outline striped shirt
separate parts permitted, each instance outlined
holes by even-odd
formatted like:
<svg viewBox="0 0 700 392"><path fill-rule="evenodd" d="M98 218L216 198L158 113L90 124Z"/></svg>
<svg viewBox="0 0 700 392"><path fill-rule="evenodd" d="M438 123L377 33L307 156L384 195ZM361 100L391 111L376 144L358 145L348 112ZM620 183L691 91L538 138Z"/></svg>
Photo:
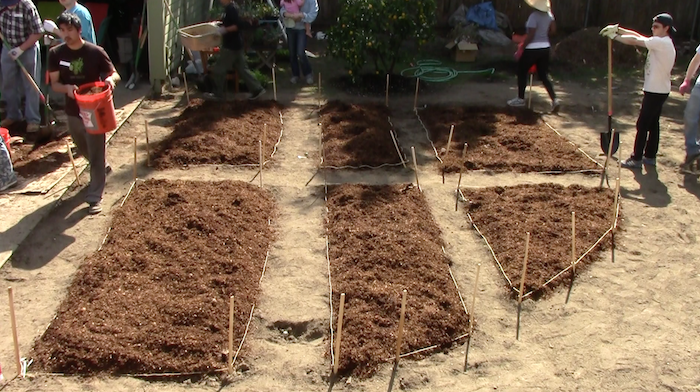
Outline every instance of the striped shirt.
<svg viewBox="0 0 700 392"><path fill-rule="evenodd" d="M16 7L6 9L0 15L0 30L3 34L7 43L12 47L19 46L29 39L30 35L35 34L44 34L43 24L38 11L34 4L31 0L20 0Z"/></svg>

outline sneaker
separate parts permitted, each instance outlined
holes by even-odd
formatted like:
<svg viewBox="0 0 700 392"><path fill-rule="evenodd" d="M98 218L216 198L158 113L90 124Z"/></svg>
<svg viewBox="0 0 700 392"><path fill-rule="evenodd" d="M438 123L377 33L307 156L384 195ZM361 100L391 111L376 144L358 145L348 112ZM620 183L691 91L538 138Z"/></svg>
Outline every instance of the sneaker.
<svg viewBox="0 0 700 392"><path fill-rule="evenodd" d="M295 76L291 78L290 81L293 84L297 84L299 80L299 77Z"/></svg>
<svg viewBox="0 0 700 392"><path fill-rule="evenodd" d="M88 212L88 214L93 215L98 214L103 211L102 210L101 204L100 202L97 202L93 203L89 203Z"/></svg>
<svg viewBox="0 0 700 392"><path fill-rule="evenodd" d="M680 165L680 173L685 174L698 175L698 159L700 159L700 154L693 154L695 155L688 156L683 164Z"/></svg>
<svg viewBox="0 0 700 392"><path fill-rule="evenodd" d="M26 128L26 132L29 133L35 133L39 132L40 128L40 125L36 123L28 123Z"/></svg>
<svg viewBox="0 0 700 392"><path fill-rule="evenodd" d="M656 166L656 160L655 158L651 158L643 157L642 161L643 165L650 166Z"/></svg>
<svg viewBox="0 0 700 392"><path fill-rule="evenodd" d="M631 157L621 162L621 167L631 169L637 168L641 168L642 166L642 161L640 160L635 160Z"/></svg>
<svg viewBox="0 0 700 392"><path fill-rule="evenodd" d="M9 182L1 187L0 188L0 192L2 192L11 188L17 185L18 181L16 173L13 173L12 177Z"/></svg>
<svg viewBox="0 0 700 392"><path fill-rule="evenodd" d="M312 74L308 74L310 75L306 76L306 82L308 85L312 85L314 84L314 80Z"/></svg>
<svg viewBox="0 0 700 392"><path fill-rule="evenodd" d="M266 90L263 88L257 92L252 94L249 98L249 100L255 100L259 98L261 96L266 93Z"/></svg>
<svg viewBox="0 0 700 392"><path fill-rule="evenodd" d="M558 113L560 108L560 104L559 100L556 99L552 101L552 105L551 110L552 113Z"/></svg>
<svg viewBox="0 0 700 392"><path fill-rule="evenodd" d="M5 120L0 121L0 127L7 128L11 126L17 122L17 120L15 120L8 118L3 119Z"/></svg>
<svg viewBox="0 0 700 392"><path fill-rule="evenodd" d="M515 98L508 101L507 102L508 105L512 107L524 107L526 104L525 100L521 98Z"/></svg>

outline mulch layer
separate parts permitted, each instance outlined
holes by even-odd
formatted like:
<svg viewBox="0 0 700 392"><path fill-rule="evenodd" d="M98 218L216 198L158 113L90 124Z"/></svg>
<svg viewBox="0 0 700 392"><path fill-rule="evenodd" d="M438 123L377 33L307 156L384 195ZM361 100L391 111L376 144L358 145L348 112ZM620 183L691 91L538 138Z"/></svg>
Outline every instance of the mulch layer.
<svg viewBox="0 0 700 392"><path fill-rule="evenodd" d="M547 127L536 113L526 109L491 107L464 107L432 106L419 113L420 117L429 131L431 139L440 153L443 162L439 168L444 172L457 172L462 168L466 170L477 170L486 169L498 172L544 172L599 171L600 167L579 151L576 147ZM455 127L449 153L445 154L450 128L453 123ZM466 157L462 158L464 143L468 143Z"/></svg>
<svg viewBox="0 0 700 392"><path fill-rule="evenodd" d="M607 67L608 59L608 40L599 35L600 27L590 27L576 32L565 38L556 45L553 51L553 60L577 67L593 68L598 67L602 68ZM618 42L613 42L613 67L641 67L644 65L645 55L633 46L625 45Z"/></svg>
<svg viewBox="0 0 700 392"><path fill-rule="evenodd" d="M576 249L577 259L593 245L612 225L614 218L614 195L611 189L588 188L577 185L566 187L553 184L541 184L479 189L461 189L468 202L466 210L491 246L503 269L515 288L519 288L522 272L526 233L531 233L524 294L534 290L533 297L537 298L560 285L570 283L571 273L566 273L543 289L544 283L569 266L571 261L571 212L576 212ZM612 244L609 235L596 248L577 264L576 271L584 269Z"/></svg>
<svg viewBox="0 0 700 392"><path fill-rule="evenodd" d="M191 165L218 164L240 165L259 164L259 141L263 139L264 124L267 123L267 132L263 150L264 156L269 159L282 131L280 116L283 107L274 101L254 101L218 102L199 100L193 100L191 105L187 107L177 119L172 133L156 146L152 156L154 167L161 169Z"/></svg>
<svg viewBox="0 0 700 392"><path fill-rule="evenodd" d="M55 318L43 336L35 343L33 356L38 367L47 371L74 374L148 374L168 372L209 372L226 366L228 339L229 295L235 295L234 351L240 343L253 305L259 293L259 282L267 251L275 234L268 221L276 216L272 193L242 182L197 182L148 180L135 188L123 207L114 212L111 231L102 249L88 257L79 269Z"/></svg>
<svg viewBox="0 0 700 392"><path fill-rule="evenodd" d="M400 164L401 162L389 132L393 128L389 121L390 111L382 104L351 104L338 101L331 101L320 109L320 121L322 128L322 137L324 157L324 166L349 166L358 167L362 165L376 167L385 164Z"/></svg>
<svg viewBox="0 0 700 392"><path fill-rule="evenodd" d="M12 145L12 154L13 168L22 178L31 178L40 177L55 171L70 161L69 157L66 151L66 142L71 140L67 132L68 130L65 113L57 109L54 113L57 117L59 121L54 127L55 134L63 134L59 139L53 140L48 143L35 147L34 143L28 140L22 143ZM12 136L27 137L26 129L26 124L24 121L10 127L9 131Z"/></svg>
<svg viewBox="0 0 700 392"><path fill-rule="evenodd" d="M327 226L329 238L334 313L333 328L337 326L340 293L346 293L346 298L339 372L343 375L352 374L359 377L368 377L375 373L381 363L395 355L396 337L400 314L402 290L408 290L403 344L400 352L405 353L434 345L442 349L450 347L454 339L468 330L468 319L449 273L450 261L442 251L441 232L431 215L425 197L413 185L371 186L345 184L329 188Z"/></svg>

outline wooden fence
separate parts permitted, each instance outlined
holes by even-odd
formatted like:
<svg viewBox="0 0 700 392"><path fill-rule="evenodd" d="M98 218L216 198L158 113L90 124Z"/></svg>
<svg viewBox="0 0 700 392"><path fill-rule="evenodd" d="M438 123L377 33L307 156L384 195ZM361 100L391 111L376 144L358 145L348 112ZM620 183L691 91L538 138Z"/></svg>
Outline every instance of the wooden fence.
<svg viewBox="0 0 700 392"><path fill-rule="evenodd" d="M567 31L574 31L582 28L586 25L591 26L603 26L610 23L617 23L646 33L650 30L651 18L660 12L669 12L674 17L677 28L682 36L688 37L695 30L696 37L700 31L700 26L696 17L696 7L698 0L552 0L552 6L560 29ZM508 16L514 28L523 27L531 10L523 0L492 0L494 7ZM479 0L437 0L438 25L445 25L451 14L462 4L469 6L482 2ZM329 25L334 23L340 10L342 0L318 0L320 9L317 23L321 25ZM692 29L695 22L696 28Z"/></svg>

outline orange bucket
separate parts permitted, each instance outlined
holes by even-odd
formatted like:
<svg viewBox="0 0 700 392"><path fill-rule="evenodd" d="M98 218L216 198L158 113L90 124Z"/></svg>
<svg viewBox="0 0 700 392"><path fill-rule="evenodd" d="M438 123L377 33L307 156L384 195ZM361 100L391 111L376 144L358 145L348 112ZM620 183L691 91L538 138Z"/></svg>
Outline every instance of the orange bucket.
<svg viewBox="0 0 700 392"><path fill-rule="evenodd" d="M117 123L113 100L113 96L111 87L102 81L81 85L74 94L80 110L80 116L88 133L93 134L103 134L112 131L117 128Z"/></svg>

